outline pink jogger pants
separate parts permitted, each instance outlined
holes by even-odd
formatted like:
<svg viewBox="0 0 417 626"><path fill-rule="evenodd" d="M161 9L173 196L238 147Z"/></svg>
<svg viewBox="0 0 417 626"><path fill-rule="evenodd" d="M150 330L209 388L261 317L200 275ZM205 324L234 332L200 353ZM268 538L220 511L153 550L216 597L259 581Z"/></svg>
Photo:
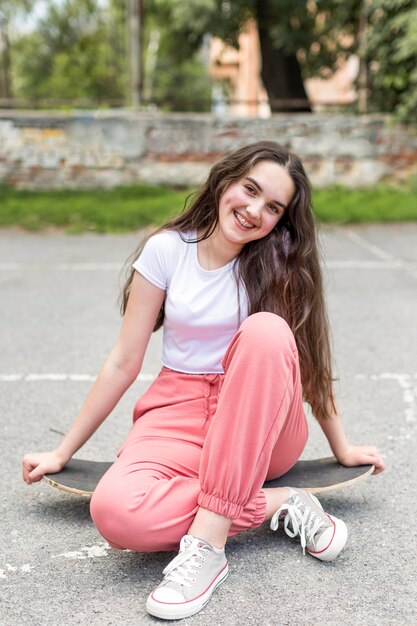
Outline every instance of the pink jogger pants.
<svg viewBox="0 0 417 626"><path fill-rule="evenodd" d="M271 313L258 313L247 317L232 340L223 359L224 374L193 375L180 373L164 368L135 406L133 427L122 447L114 464L100 481L91 501L91 515L100 533L113 547L145 552L177 549L181 537L186 534L199 506L233 519L230 535L259 526L265 519L266 500L262 488L264 481L282 475L297 461L305 446L307 435L297 352L293 335L283 319Z"/></svg>

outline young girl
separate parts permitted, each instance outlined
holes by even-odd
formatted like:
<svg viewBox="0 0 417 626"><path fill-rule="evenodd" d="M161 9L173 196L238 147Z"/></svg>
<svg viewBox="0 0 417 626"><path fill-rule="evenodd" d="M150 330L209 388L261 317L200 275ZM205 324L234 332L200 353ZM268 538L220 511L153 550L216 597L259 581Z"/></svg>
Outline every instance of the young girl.
<svg viewBox="0 0 417 626"><path fill-rule="evenodd" d="M38 481L45 473L58 472L90 437L138 376L152 330L164 325L163 366L159 376L135 406L133 427L114 464L100 482L91 501L91 515L99 531L114 548L148 551L179 549L179 553L164 571L164 579L148 598L147 611L160 618L177 619L194 614L202 608L229 572L224 550L227 537L270 521L274 531L282 518L287 535L300 537L303 550L321 560L333 560L344 547L348 533L344 522L324 512L318 500L302 490L289 488L262 488L264 481L285 474L295 463L303 451L308 434L302 399L308 401L338 461L344 465L375 464L375 473L384 470L383 462L374 446L349 446L334 402L328 331L308 180L300 160L272 141L253 143L226 156L215 165L191 205L180 216L168 222L141 246L123 293L124 319L120 335L74 424L60 446L52 452L26 455L23 460L23 478L28 484Z"/></svg>

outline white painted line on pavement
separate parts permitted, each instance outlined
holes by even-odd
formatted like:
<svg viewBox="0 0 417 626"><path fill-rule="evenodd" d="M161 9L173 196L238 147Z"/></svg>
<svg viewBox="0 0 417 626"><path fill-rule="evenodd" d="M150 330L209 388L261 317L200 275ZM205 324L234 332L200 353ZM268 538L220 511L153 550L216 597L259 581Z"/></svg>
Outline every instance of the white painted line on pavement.
<svg viewBox="0 0 417 626"><path fill-rule="evenodd" d="M15 382L19 381L28 382L41 382L45 381L52 382L70 381L77 382L92 382L96 380L96 375L74 373L76 374L56 373L41 373L43 374L33 373L24 374L22 373L14 373L10 374L0 373L0 382ZM137 380L144 382L150 382L154 380L156 375L143 373L138 375Z"/></svg>
<svg viewBox="0 0 417 626"><path fill-rule="evenodd" d="M0 271L115 271L115 270L119 271L123 269L123 263L115 263L105 262L101 263L87 262L68 262L64 263L60 262L47 262L43 263L37 262L32 263L20 262L4 262L0 264Z"/></svg>
<svg viewBox="0 0 417 626"><path fill-rule="evenodd" d="M378 374L358 374L354 376L358 380L373 380L377 381L392 380L397 382L403 392L403 399L405 406L405 418L407 422L413 422L417 421L417 373L413 374L387 372L383 372ZM97 379L95 375L79 373L14 373L8 374L4 373L0 373L0 383L24 382L61 382L65 381L78 382L93 382ZM136 379L141 382L151 382L157 377L153 374L141 373Z"/></svg>
<svg viewBox="0 0 417 626"><path fill-rule="evenodd" d="M57 558L76 559L82 560L108 556L111 549L110 545L107 543L100 544L83 547L78 550L70 551L50 556L51 559ZM12 575L27 574L40 565L34 566L28 563L21 565L14 565L9 563L5 563L3 568L0 568L0 579L7 579ZM131 552L127 550L124 552Z"/></svg>
<svg viewBox="0 0 417 626"><path fill-rule="evenodd" d="M17 381L22 380L23 376L22 374L0 374L0 382L13 382Z"/></svg>
<svg viewBox="0 0 417 626"><path fill-rule="evenodd" d="M84 560L84 559L107 556L111 548L107 542L102 544L84 547L79 550L66 552L56 555L52 555L52 558L57 558L62 557L70 559L79 559Z"/></svg>
<svg viewBox="0 0 417 626"><path fill-rule="evenodd" d="M402 391L404 406L405 404L404 412L405 422L417 422L417 372L414 375L403 373L384 372L379 374L371 374L369 375L359 374L354 377L359 380L367 380L384 381L389 380L396 381Z"/></svg>
<svg viewBox="0 0 417 626"><path fill-rule="evenodd" d="M50 373L46 374L27 374L23 379L28 382L41 381L47 380L55 382L63 381L67 380L68 376L69 375L57 373Z"/></svg>
<svg viewBox="0 0 417 626"><path fill-rule="evenodd" d="M417 268L417 264L405 263L399 260L389 261L384 262L378 261L368 261L342 260L336 261L329 261L324 265L332 269L354 269L377 270L397 270L407 268L412 270Z"/></svg>
<svg viewBox="0 0 417 626"><path fill-rule="evenodd" d="M65 271L123 271L123 265L114 263L105 263L101 264L95 263L54 263L0 263L0 271ZM394 270L407 269L417 271L417 264L402 261L393 257L389 257L380 261L372 260L329 260L325 261L324 265L333 269L354 269L377 270Z"/></svg>
<svg viewBox="0 0 417 626"><path fill-rule="evenodd" d="M382 261L384 267L376 264L373 268L370 265L368 269L391 269L406 270L413 278L417 278L417 264L408 262L392 255L381 248L371 243L357 233L347 229L345 232L347 237L353 242L363 249L372 254ZM365 267L357 265L357 269L366 269ZM360 263L370 263L368 262L362 262Z"/></svg>
<svg viewBox="0 0 417 626"><path fill-rule="evenodd" d="M386 261L399 261L399 259L388 253L383 250L377 246L368 242L365 238L350 230L346 230L346 234L349 239L361 247L380 259Z"/></svg>

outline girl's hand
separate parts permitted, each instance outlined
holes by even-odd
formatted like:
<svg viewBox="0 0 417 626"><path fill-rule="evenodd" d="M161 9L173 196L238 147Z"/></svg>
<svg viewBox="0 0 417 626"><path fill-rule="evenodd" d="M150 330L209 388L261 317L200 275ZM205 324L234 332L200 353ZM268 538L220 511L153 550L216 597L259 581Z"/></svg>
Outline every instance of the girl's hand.
<svg viewBox="0 0 417 626"><path fill-rule="evenodd" d="M40 481L44 474L49 473L55 473L61 471L67 461L56 451L41 453L32 453L25 455L22 461L23 465L23 480L28 484Z"/></svg>
<svg viewBox="0 0 417 626"><path fill-rule="evenodd" d="M337 460L343 465L349 467L360 465L374 465L375 467L373 474L377 474L381 472L386 468L383 460L379 454L378 449L374 446L360 446L348 445L345 449L337 455Z"/></svg>

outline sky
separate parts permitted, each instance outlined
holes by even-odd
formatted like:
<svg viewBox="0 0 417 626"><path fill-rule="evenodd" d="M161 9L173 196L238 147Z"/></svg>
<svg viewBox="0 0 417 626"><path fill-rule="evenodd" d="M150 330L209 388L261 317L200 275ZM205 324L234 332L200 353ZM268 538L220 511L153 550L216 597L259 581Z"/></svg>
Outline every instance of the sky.
<svg viewBox="0 0 417 626"><path fill-rule="evenodd" d="M48 5L55 4L60 5L66 0L33 0L32 5L33 7L30 15L23 16L20 18L16 19L14 26L17 31L21 33L30 32L34 29L37 21L45 15ZM96 0L97 5L105 5L107 0Z"/></svg>
<svg viewBox="0 0 417 626"><path fill-rule="evenodd" d="M38 19L42 17L45 13L48 2L47 0L34 0L33 4L33 8L29 16L27 15L17 18L14 22L14 29L21 33L29 32L33 30L35 26Z"/></svg>

